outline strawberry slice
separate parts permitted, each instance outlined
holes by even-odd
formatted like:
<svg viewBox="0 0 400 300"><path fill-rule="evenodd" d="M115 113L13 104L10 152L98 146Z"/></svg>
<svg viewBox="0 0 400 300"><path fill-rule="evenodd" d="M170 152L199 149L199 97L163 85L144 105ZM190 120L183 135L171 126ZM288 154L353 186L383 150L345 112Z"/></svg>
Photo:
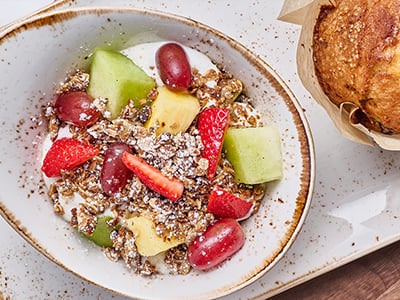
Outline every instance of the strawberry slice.
<svg viewBox="0 0 400 300"><path fill-rule="evenodd" d="M224 190L219 187L214 187L211 192L209 196L208 201L207 212L214 214L215 217L220 218L226 218L241 219L245 217L249 212L253 205L252 203L242 199Z"/></svg>
<svg viewBox="0 0 400 300"><path fill-rule="evenodd" d="M229 109L223 108L212 107L205 110L199 115L198 122L198 128L199 132L204 148L202 152L202 157L207 159L209 163L208 171L207 175L210 180L214 178L220 157L223 144L224 137L229 123L229 117L230 113Z"/></svg>
<svg viewBox="0 0 400 300"><path fill-rule="evenodd" d="M61 175L61 170L71 170L89 160L98 154L99 150L95 147L84 142L73 138L66 137L55 140L55 141L47 153L43 161L42 170L47 177L56 177Z"/></svg>
<svg viewBox="0 0 400 300"><path fill-rule="evenodd" d="M126 167L133 171L140 181L150 189L156 192L170 200L174 202L178 200L182 196L184 188L183 182L179 180L173 178L171 179L162 174L160 170L157 169L150 165L141 158L133 154L129 153L125 151L122 155L122 160Z"/></svg>

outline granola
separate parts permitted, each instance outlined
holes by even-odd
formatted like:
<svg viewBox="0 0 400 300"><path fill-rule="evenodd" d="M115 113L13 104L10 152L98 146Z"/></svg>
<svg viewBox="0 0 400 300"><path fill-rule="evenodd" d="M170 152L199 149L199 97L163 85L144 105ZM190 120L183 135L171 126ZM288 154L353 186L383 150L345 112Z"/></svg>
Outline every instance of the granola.
<svg viewBox="0 0 400 300"><path fill-rule="evenodd" d="M217 184L234 194L240 195L247 200L254 203L252 213L256 212L265 192L265 185L244 185L235 182L233 168L223 155L219 162L215 177L211 183L207 176L208 161L201 156L203 145L194 121L186 132L173 135L167 132L157 135L154 128L148 129L143 126L151 115L151 105L146 105L138 109L132 101L125 107L117 118L110 121L106 106L107 99L99 97L92 102L103 116L98 122L88 128L65 124L58 119L52 103L43 108L44 115L48 122L49 137L52 142L63 133L96 146L100 150L99 154L71 171L64 170L59 178L49 184L48 194L53 204L55 213L66 217L72 226L88 236L94 232L99 216L107 214L113 217L107 223L111 226L121 225L111 233L112 247L104 247L103 251L110 260L117 261L122 260L129 269L144 276L150 276L159 272L159 265L154 259L140 255L135 244L135 234L124 225L125 220L133 216L145 216L154 222L156 234L166 240L183 239L184 243L170 249L160 255L170 274L187 274L192 269L187 260L187 246L215 220L215 216L207 211L208 196L212 185ZM109 196L104 193L99 180L105 152L111 143L122 142L130 146L136 154L167 177L177 178L184 183L184 193L179 201L172 202L146 187L137 177L133 176L119 193ZM211 70L202 75L194 68L192 83L188 91L198 99L202 109L212 106L227 107L231 109L231 127L253 127L262 126L261 117L251 104L251 99L244 97L234 101L244 88L241 81L224 71ZM55 94L71 91L86 91L90 75L81 70L77 70L65 79ZM81 202L68 211L69 207L64 207L65 199L71 199L77 195L80 195ZM153 90L147 97L147 102L153 101L158 94ZM211 81L216 83L212 86L207 83Z"/></svg>

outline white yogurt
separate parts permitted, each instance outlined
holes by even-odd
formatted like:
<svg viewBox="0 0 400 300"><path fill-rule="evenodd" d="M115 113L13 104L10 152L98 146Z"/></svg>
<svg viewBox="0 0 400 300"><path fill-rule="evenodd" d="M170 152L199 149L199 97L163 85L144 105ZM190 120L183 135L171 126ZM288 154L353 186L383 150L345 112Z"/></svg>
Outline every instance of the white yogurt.
<svg viewBox="0 0 400 300"><path fill-rule="evenodd" d="M147 75L155 79L157 86L161 86L163 84L157 70L155 60L157 50L164 44L168 42L164 41L160 42L147 43L139 44L121 51L125 55L131 59L134 63L145 71ZM218 68L216 67L206 55L191 48L182 45L188 57L189 62L192 68L196 68L201 74L205 74L209 70L211 69L219 72ZM215 82L207 83L214 86Z"/></svg>

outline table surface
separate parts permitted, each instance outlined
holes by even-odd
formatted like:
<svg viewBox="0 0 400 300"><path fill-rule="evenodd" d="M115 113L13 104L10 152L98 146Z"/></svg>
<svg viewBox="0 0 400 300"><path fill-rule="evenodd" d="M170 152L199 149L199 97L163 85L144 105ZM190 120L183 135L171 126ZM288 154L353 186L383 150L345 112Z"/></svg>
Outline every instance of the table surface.
<svg viewBox="0 0 400 300"><path fill-rule="evenodd" d="M271 298L271 300L300 299L339 299L348 300L352 299L377 300L395 300L400 299L400 242L397 242L334 270Z"/></svg>
<svg viewBox="0 0 400 300"><path fill-rule="evenodd" d="M379 223L368 222L370 232L358 226L351 236L352 245L344 245L336 234L344 234L343 224L334 218L348 204L363 198L370 206L374 198L378 203L391 185L397 185L399 155L385 152L362 145L356 145L340 136L319 106L314 103L297 78L295 64L296 39L301 29L297 26L275 21L283 1L272 2L270 15L264 17L261 13L267 5L261 1L249 1L249 11L237 9L235 1L219 1L227 6L227 14L234 14L242 28L229 25L222 17L211 20L198 12L193 12L192 18L203 21L235 38L263 57L284 78L305 109L314 137L317 156L317 176L314 203L301 233L290 251L264 280L226 299L262 299L273 295L254 292L268 286L267 280L271 277L275 278L280 294L272 297L273 300L292 299L400 299L400 242L396 242L398 230L399 209L391 212L394 222L389 224L384 214L373 220ZM0 299L126 299L78 278L54 264L38 252L12 229L4 220L0 219ZM0 11L0 26L26 15L51 2L51 0L15 0L11 2L7 0L0 0L0 7L7 8ZM190 8L185 1L144 1L139 6L161 9L188 16ZM397 166L394 171L386 171L380 176L373 176L373 182L367 173L374 167L381 168L382 164L387 164L385 160ZM355 154L371 160L363 165L358 160L348 159ZM327 168L331 172L341 174L339 180L331 183ZM343 182L356 178L358 187L351 189ZM255 27L261 34L256 42L254 36L246 34ZM301 255L304 261L295 263L293 256L295 252L304 251ZM338 154L332 154L331 149L336 146L343 150ZM337 198L344 199L342 203L331 204ZM376 155L382 155L384 162L379 162ZM338 161L343 161L343 168L337 166ZM215 1L208 1L206 5L212 6ZM381 226L381 231L372 228ZM85 0L76 0L77 4ZM342 236L343 241L350 241Z"/></svg>

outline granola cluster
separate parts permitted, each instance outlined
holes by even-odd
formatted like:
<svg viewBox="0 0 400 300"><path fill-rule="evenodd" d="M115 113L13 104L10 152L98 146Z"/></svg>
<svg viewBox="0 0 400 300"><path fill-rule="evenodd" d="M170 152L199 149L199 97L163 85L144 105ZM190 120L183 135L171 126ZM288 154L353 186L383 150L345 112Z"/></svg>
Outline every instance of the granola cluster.
<svg viewBox="0 0 400 300"><path fill-rule="evenodd" d="M123 110L118 118L111 120L107 118L108 114L106 107L107 99L96 98L94 104L103 116L97 123L87 128L77 127L65 124L58 119L51 103L44 108L44 115L48 120L49 136L54 140L58 135L61 128L68 128L70 135L81 140L85 140L99 148L100 154L72 171L63 171L61 177L49 186L48 193L57 214L64 215L65 211L60 199L70 198L78 194L85 200L72 210L71 225L84 234L91 235L96 227L98 216L111 210L113 218L107 222L111 226L121 225L118 230L113 231L111 235L113 246L103 249L107 257L114 261L121 260L133 271L146 277L158 272L157 265L151 259L140 255L135 245L135 234L124 225L124 220L133 216L145 216L154 222L157 234L165 240L174 238L184 239L185 243L171 249L164 253L163 260L168 267L168 272L175 274L186 274L191 270L186 258L187 246L214 221L214 216L207 212L207 200L212 184L218 184L231 192L256 203L253 213L257 210L259 202L265 193L262 185L249 186L237 184L234 180L234 172L229 162L222 156L213 183L207 179L208 160L201 157L202 143L194 122L187 132L174 135L167 133L156 135L155 128L148 129L143 126L151 114L151 106L146 105L139 109L132 102ZM184 194L178 202L172 202L144 186L137 177L133 176L120 193L110 196L101 191L100 176L105 151L113 142L123 142L130 146L134 153L169 177L177 178L184 183ZM198 98L203 109L214 105L230 107L232 111L231 126L262 126L261 118L252 107L248 98L243 101L234 101L242 90L242 83L227 73L211 71L203 76L194 70L194 78L190 92ZM56 94L74 90L86 90L90 74L78 70L63 82ZM157 94L154 90L145 101L153 101ZM216 82L213 86L208 85L210 81Z"/></svg>

